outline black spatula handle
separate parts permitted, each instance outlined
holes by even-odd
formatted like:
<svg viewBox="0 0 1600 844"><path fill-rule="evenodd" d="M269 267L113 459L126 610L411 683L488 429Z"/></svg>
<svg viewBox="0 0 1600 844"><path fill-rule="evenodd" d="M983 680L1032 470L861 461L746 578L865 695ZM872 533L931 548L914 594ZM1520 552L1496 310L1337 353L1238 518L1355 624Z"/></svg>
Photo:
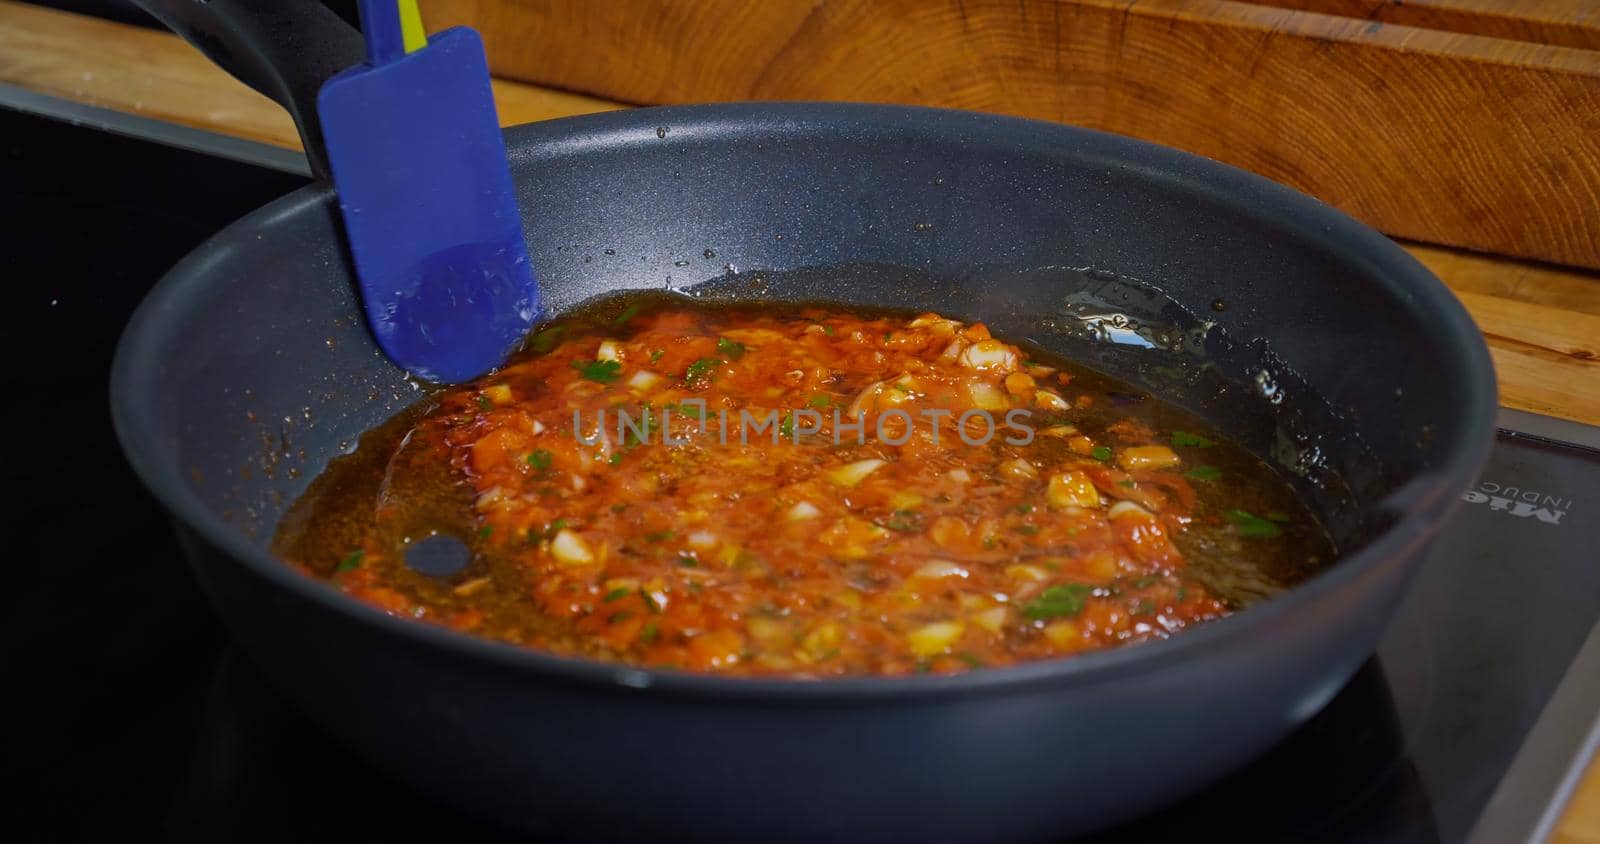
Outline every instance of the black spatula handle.
<svg viewBox="0 0 1600 844"><path fill-rule="evenodd" d="M318 0L134 0L139 5L235 77L285 107L295 121L310 165L319 178L330 179L317 105L317 92L330 76L366 60L362 35Z"/></svg>

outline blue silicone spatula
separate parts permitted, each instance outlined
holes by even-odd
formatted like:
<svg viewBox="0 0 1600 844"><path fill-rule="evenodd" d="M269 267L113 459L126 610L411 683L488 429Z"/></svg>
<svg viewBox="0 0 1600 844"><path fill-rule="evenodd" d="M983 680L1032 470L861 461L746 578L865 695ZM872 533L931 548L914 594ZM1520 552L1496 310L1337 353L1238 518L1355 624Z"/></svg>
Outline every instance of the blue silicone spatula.
<svg viewBox="0 0 1600 844"><path fill-rule="evenodd" d="M540 314L540 304L493 99L483 45L476 32L462 26L426 36L414 0L361 0L359 5L368 61L331 78L320 90L317 103L328 158L371 330L380 346L394 362L426 380L452 382L471 379L499 365L522 340Z"/></svg>

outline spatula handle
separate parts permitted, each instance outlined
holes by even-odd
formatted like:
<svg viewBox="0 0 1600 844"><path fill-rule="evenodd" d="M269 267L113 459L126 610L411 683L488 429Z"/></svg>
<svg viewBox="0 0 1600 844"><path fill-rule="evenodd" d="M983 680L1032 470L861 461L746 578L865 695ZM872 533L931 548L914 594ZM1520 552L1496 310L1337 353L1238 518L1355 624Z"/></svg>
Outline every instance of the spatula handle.
<svg viewBox="0 0 1600 844"><path fill-rule="evenodd" d="M365 48L361 34L317 0L134 0L139 5L234 76L285 107L295 121L313 172L324 181L331 179L317 107L317 93L328 78L365 60Z"/></svg>

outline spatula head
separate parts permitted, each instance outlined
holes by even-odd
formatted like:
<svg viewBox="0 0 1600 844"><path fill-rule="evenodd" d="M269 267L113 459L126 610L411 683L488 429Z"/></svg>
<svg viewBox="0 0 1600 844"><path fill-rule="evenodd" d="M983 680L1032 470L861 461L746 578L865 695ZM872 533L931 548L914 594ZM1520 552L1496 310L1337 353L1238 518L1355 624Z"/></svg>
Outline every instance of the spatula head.
<svg viewBox="0 0 1600 844"><path fill-rule="evenodd" d="M474 30L459 27L433 35L427 46L381 66L360 65L335 77L322 88L318 103L332 172L370 326L380 346L397 364L428 380L451 382L474 378L502 363L540 315L539 300L491 91L482 43Z"/></svg>

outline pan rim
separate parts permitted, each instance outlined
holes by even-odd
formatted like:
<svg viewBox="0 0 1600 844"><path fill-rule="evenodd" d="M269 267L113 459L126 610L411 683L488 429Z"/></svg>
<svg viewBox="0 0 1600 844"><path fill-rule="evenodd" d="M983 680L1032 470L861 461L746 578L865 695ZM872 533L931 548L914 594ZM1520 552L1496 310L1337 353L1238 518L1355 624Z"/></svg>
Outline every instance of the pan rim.
<svg viewBox="0 0 1600 844"><path fill-rule="evenodd" d="M1406 563L1438 529L1488 455L1492 443L1496 392L1492 364L1480 333L1458 300L1437 278L1391 240L1324 203L1265 178L1200 156L1116 135L1066 125L974 112L909 106L789 102L643 108L571 117L511 128L508 135L512 158L536 154L564 155L568 144L642 143L660 126L713 128L722 123L783 127L843 128L868 122L875 130L924 129L935 120L947 134L974 127L991 136L1012 135L1074 142L1121 166L1137 167L1151 177L1220 190L1238 213L1270 219L1276 230L1346 246L1343 251L1381 270L1412 296L1408 306L1438 322L1442 339L1454 347L1468 402L1451 410L1461 422L1453 442L1441 446L1442 461L1412 479L1420 490L1388 529L1299 585L1248 609L1168 638L1068 657L953 675L860 676L832 679L744 678L650 669L560 656L388 615L284 564L213 513L187 486L177 465L163 465L149 455L163 451L137 385L159 372L162 331L157 318L217 283L203 268L229 236L272 219L334 201L331 188L319 182L274 201L230 225L190 252L151 289L123 330L112 365L110 399L114 426L126 460L170 514L249 572L296 597L406 642L474 662L474 667L523 673L527 678L657 696L787 703L876 703L1088 686L1204 655L1315 606L1333 602L1354 581ZM1302 213L1292 224L1271 209L1286 204Z"/></svg>

